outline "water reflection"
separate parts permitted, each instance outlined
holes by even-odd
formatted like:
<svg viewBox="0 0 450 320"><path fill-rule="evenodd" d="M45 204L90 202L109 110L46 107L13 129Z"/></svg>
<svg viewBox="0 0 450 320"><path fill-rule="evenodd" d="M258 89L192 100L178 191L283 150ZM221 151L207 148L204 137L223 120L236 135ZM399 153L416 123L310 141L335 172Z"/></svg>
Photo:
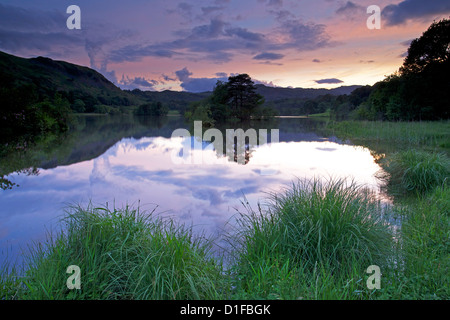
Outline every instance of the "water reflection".
<svg viewBox="0 0 450 320"><path fill-rule="evenodd" d="M227 226L227 222L236 212L236 208L242 209L240 202L244 196L254 206L266 198L266 192L279 191L298 178L309 178L314 176L351 178L376 190L378 185L374 175L380 169L368 149L339 143L307 131L298 121L306 119L284 119L284 121L297 121L295 126L275 124L280 130L280 142L247 147L249 154L245 165L240 165L222 152L217 152L212 141L202 141L201 148L191 148L188 154L180 152L185 146L192 145L195 138L170 138L174 129L182 127L183 123L177 118L160 124L144 119L131 123L124 123L111 132L108 123L96 124L96 129L84 122L84 128L66 139L63 147L50 150L44 158L33 153L34 165L40 158L39 175L19 175L12 173L5 177L21 187L0 191L0 248L44 239L45 228L54 225L68 203L86 204L91 201L96 205L122 206L132 204L151 210L157 205L157 212L171 216L181 222L194 225L195 229L211 233L220 231ZM201 159L201 163L177 161L188 156ZM306 136L310 137L309 141L301 141Z"/></svg>

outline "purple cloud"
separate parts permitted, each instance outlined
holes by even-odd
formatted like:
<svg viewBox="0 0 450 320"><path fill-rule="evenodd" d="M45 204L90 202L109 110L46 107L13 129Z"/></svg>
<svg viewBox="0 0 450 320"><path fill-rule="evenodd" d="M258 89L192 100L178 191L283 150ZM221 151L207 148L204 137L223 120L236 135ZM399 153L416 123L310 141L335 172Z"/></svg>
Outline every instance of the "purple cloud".
<svg viewBox="0 0 450 320"><path fill-rule="evenodd" d="M437 14L441 15L450 12L450 1L446 0L435 0L431 1L415 0L405 0L397 4L387 5L382 11L382 15L387 21L386 25L397 25L405 23L408 19L425 18Z"/></svg>
<svg viewBox="0 0 450 320"><path fill-rule="evenodd" d="M285 56L282 54L275 53L269 52L265 52L260 54L259 54L253 57L253 59L258 60L279 60L283 58Z"/></svg>
<svg viewBox="0 0 450 320"><path fill-rule="evenodd" d="M318 84L334 84L343 83L343 81L335 78L327 78L329 79L313 80Z"/></svg>

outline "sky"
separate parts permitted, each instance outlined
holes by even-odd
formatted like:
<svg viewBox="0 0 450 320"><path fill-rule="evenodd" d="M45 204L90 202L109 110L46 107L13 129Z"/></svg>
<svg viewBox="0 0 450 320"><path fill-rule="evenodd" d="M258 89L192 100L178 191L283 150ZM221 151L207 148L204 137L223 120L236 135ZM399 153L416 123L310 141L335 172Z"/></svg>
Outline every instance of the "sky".
<svg viewBox="0 0 450 320"><path fill-rule="evenodd" d="M93 68L121 88L157 91L168 90L199 92L212 90L217 80L226 81L228 76L243 73L249 74L255 82L278 87L331 88L348 85L371 85L398 70L404 60L410 41L421 36L431 23L450 16L450 0L294 0L134 0L124 1L102 0L0 0L0 50L22 57L44 56ZM73 14L66 9L72 4L80 7L80 29L69 29L66 22ZM373 18L373 11L367 12L370 5L377 5L381 10L379 30L368 28L367 21Z"/></svg>

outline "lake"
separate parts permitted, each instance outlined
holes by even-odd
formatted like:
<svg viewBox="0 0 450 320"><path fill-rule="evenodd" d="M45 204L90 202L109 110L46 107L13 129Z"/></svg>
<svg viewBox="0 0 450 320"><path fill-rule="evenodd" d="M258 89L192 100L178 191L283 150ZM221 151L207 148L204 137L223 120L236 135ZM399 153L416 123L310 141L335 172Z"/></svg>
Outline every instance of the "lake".
<svg viewBox="0 0 450 320"><path fill-rule="evenodd" d="M181 117L156 118L124 116L98 116L77 116L73 130L61 137L50 137L37 145L9 155L1 160L2 171L8 173L4 177L12 184L10 189L0 190L0 260L20 258L20 249L33 242L44 240L47 231L57 229L59 219L69 205L87 205L117 207L128 205L173 218L177 221L193 226L194 231L214 235L230 231L234 215L247 212L241 202L245 199L255 210L260 202L263 206L269 193L281 191L300 178L348 178L379 192L379 184L374 175L382 168L375 162L374 153L365 147L354 145L320 134L323 121L305 118L280 118L275 120L225 125L218 128L225 135L225 129L266 129L269 137L275 129L279 130L278 139L269 139L267 143L246 146L242 162L220 150L210 141L204 141L199 137L171 137L175 129L184 129L194 134L192 125L185 123Z"/></svg>

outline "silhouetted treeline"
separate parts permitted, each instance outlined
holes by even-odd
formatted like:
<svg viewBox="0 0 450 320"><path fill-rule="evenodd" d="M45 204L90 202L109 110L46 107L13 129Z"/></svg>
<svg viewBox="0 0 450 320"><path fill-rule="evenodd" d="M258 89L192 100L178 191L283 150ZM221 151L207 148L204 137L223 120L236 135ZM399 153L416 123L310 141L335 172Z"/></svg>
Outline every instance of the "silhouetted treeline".
<svg viewBox="0 0 450 320"><path fill-rule="evenodd" d="M382 81L377 83L372 87L365 87L355 90L350 96L338 97L331 108L332 116L338 119L346 118L395 121L400 120L410 121L415 120L430 120L449 119L450 101L450 19L444 19L438 22L434 22L422 36L412 41L403 64L399 70Z"/></svg>

